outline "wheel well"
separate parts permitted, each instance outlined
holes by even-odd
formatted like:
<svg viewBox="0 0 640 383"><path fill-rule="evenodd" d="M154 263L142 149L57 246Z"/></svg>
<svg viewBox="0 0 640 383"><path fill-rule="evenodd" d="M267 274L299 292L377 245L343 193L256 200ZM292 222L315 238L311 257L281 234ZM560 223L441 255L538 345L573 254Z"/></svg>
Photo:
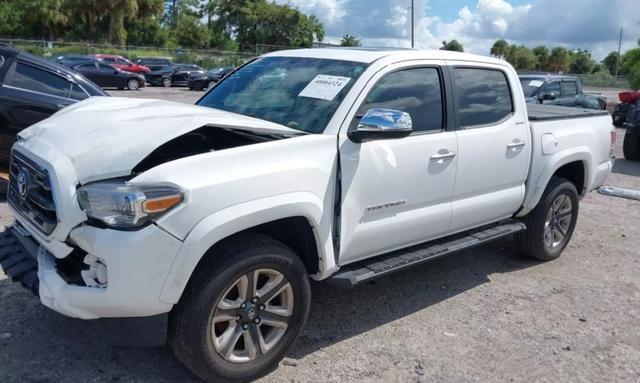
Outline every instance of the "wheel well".
<svg viewBox="0 0 640 383"><path fill-rule="evenodd" d="M312 227L306 218L299 216L276 220L258 225L241 231L222 239L212 246L214 247L221 242L232 239L239 234L254 233L268 236L290 247L302 260L309 274L316 274L319 270L319 257L316 239Z"/></svg>
<svg viewBox="0 0 640 383"><path fill-rule="evenodd" d="M576 161L564 165L559 168L555 171L554 175L568 180L573 184L580 195L584 194L585 188L585 169L584 165L582 161Z"/></svg>

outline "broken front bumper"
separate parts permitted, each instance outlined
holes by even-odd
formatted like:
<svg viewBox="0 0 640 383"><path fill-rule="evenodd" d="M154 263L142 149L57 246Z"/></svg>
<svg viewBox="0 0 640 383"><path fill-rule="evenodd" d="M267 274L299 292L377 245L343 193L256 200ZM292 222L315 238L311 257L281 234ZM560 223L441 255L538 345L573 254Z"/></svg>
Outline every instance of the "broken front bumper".
<svg viewBox="0 0 640 383"><path fill-rule="evenodd" d="M19 282L39 297L42 304L64 315L82 319L137 317L147 317L169 312L173 304L160 301L160 293L175 257L182 243L172 236L152 225L137 231L128 232L84 226L71 230L70 239L79 253L75 268L75 275L70 275L68 263L64 259L56 258L17 222L0 235L0 265L12 281ZM91 259L99 259L106 266L107 282L101 286L84 284L79 275L88 268L86 264L89 255Z"/></svg>

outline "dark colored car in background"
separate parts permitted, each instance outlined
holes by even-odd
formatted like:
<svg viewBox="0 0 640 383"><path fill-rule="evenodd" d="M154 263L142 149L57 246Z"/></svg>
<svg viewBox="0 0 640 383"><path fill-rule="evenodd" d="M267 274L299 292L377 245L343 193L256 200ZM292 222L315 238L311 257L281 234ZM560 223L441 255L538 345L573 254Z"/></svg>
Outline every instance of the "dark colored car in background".
<svg viewBox="0 0 640 383"><path fill-rule="evenodd" d="M203 68L193 64L172 64L151 72L145 76L150 85L155 86L162 86L166 87L177 86L188 86L188 79L190 75L203 74L207 71Z"/></svg>
<svg viewBox="0 0 640 383"><path fill-rule="evenodd" d="M8 46L0 44L0 173L7 173L10 151L19 131L48 117L64 107L92 96L109 96L100 87L78 74L69 69L41 58L17 50Z"/></svg>
<svg viewBox="0 0 640 383"><path fill-rule="evenodd" d="M152 71L157 71L164 67L174 65L171 59L167 57L142 57L136 60L136 64L141 65L147 67Z"/></svg>
<svg viewBox="0 0 640 383"><path fill-rule="evenodd" d="M524 74L519 76L525 97L527 103L540 103L571 107L578 107L590 109L606 109L606 98L593 96L583 93L582 87L580 79L574 76L541 74Z"/></svg>
<svg viewBox="0 0 640 383"><path fill-rule="evenodd" d="M87 55L62 55L64 56L59 56L53 61L56 63L64 66L70 68L75 65L82 62L95 61L95 57Z"/></svg>
<svg viewBox="0 0 640 383"><path fill-rule="evenodd" d="M85 62L74 65L72 69L86 77L103 88L112 87L112 88L136 90L145 86L145 77L142 75L123 71L101 62Z"/></svg>
<svg viewBox="0 0 640 383"><path fill-rule="evenodd" d="M235 69L235 67L223 67L210 70L208 72L201 74L193 74L189 76L188 81L188 86L190 90L204 90L209 88Z"/></svg>
<svg viewBox="0 0 640 383"><path fill-rule="evenodd" d="M113 67L121 70L127 72L136 73L144 75L152 71L147 67L140 64L135 64L130 61L122 56L117 55L101 54L95 54L94 57L98 60Z"/></svg>

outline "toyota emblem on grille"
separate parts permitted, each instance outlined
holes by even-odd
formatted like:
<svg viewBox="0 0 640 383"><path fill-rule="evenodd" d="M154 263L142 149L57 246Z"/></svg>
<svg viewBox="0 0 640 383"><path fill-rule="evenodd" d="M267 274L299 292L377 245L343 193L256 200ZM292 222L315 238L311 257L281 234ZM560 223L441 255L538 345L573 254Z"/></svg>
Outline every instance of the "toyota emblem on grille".
<svg viewBox="0 0 640 383"><path fill-rule="evenodd" d="M28 186L29 184L29 176L30 178L29 172L25 168L21 168L18 175L17 180L17 185L18 191L20 195L23 199L27 196L29 188Z"/></svg>

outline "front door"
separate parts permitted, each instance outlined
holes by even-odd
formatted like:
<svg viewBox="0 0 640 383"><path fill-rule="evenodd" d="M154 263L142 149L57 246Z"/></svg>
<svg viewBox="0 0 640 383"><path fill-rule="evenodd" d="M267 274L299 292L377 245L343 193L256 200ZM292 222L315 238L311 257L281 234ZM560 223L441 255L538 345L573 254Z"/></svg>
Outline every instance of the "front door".
<svg viewBox="0 0 640 383"><path fill-rule="evenodd" d="M342 188L342 205L340 227L341 238L339 263L343 265L372 256L424 241L446 234L449 229L451 218L451 196L455 178L457 145L455 132L447 130L444 96L443 73L440 65L432 63L419 66L413 63L411 67L396 65L383 71L374 77L356 103L359 107L350 128L354 128L360 115L372 108L386 108L410 113L414 132L410 137L356 143L351 141L341 131L340 140L340 152Z"/></svg>
<svg viewBox="0 0 640 383"><path fill-rule="evenodd" d="M522 204L531 153L531 138L523 100L517 77L510 78L498 65L494 68L474 68L462 63L452 68L456 106L460 128L457 132L458 144L458 163L452 203L453 210L452 233L509 217L515 213Z"/></svg>

